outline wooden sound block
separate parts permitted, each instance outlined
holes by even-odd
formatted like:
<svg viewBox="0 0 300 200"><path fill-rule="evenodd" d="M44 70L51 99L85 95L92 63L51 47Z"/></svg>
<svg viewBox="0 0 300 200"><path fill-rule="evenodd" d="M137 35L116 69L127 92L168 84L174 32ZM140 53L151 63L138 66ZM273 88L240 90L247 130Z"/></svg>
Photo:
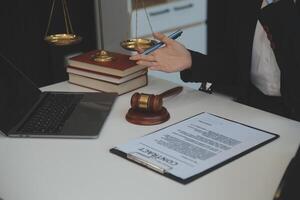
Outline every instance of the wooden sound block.
<svg viewBox="0 0 300 200"><path fill-rule="evenodd" d="M131 123L139 125L154 125L162 123L168 120L169 120L170 116L169 113L165 107L162 107L162 110L158 112L152 113L154 112L145 112L138 110L130 108L127 113L126 116L126 120Z"/></svg>

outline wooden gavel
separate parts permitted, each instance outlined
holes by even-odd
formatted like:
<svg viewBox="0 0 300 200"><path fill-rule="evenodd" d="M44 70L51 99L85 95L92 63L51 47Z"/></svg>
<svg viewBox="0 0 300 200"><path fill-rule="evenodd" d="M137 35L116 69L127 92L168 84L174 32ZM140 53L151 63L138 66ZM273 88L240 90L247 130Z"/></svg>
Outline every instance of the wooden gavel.
<svg viewBox="0 0 300 200"><path fill-rule="evenodd" d="M158 95L149 94L139 93L134 93L131 98L131 105L132 109L147 112L151 112L155 113L161 111L162 109L163 101L162 99L179 93L182 91L183 87L179 86L166 91Z"/></svg>

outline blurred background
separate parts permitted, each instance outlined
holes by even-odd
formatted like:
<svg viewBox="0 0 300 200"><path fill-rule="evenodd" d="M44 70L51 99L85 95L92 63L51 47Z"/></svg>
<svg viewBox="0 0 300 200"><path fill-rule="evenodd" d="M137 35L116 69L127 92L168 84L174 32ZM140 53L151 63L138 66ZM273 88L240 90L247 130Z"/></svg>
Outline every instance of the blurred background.
<svg viewBox="0 0 300 200"><path fill-rule="evenodd" d="M206 54L212 49L218 35L217 27L213 27L214 21L220 19L218 10L222 9L222 1L217 4L216 0L111 0L101 0L101 7L98 0L91 0L79 1L67 0L68 8L74 31L83 38L81 43L68 46L55 46L47 44L44 40L45 33L48 25L52 2L52 0L29 0L25 1L21 0L3 2L0 9L0 23L1 27L0 36L0 51L6 56L30 78L39 87L66 80L68 79L65 61L68 56L89 51L97 48L101 49L101 35L102 33L104 49L110 51L120 52L128 54L132 53L125 50L120 46L120 42L129 38L140 37L151 37L152 31L168 34L178 29L182 29L184 34L177 40L188 48ZM53 12L53 17L51 23L51 31L58 31L64 28L63 14L61 4L58 3ZM169 74L158 72L149 72L150 75L156 76L182 84L184 84L179 77L179 73L173 73ZM189 83L185 85L195 88L199 88L199 84L193 83ZM103 30L100 30L100 23L102 23Z"/></svg>

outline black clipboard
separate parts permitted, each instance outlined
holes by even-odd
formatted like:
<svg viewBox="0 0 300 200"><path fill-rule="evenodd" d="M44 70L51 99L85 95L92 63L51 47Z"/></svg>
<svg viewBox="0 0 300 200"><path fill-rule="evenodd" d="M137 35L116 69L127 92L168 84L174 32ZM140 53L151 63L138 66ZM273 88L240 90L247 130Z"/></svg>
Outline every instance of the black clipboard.
<svg viewBox="0 0 300 200"><path fill-rule="evenodd" d="M141 166L151 170L157 173L169 178L182 184L187 184L202 176L203 176L213 171L218 168L227 164L263 146L275 140L280 137L279 135L247 125L242 123L238 122L228 119L209 113L210 114L221 119L222 119L247 127L272 135L273 137L250 148L244 151L243 151L236 155L231 157L230 158L215 165L199 173L193 175L185 179L183 179L147 161L141 159L137 157L132 154L123 152L116 147L110 149L110 152L121 157L126 159ZM175 125L179 123L187 120L198 115L204 114L203 113L203 112L196 115L190 117L178 122L148 134L152 134L161 130Z"/></svg>

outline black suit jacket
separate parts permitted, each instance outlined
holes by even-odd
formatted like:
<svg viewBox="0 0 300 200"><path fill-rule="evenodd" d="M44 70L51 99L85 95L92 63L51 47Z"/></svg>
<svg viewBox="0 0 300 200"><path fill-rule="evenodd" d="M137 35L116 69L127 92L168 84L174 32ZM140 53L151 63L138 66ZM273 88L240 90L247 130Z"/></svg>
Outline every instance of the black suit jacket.
<svg viewBox="0 0 300 200"><path fill-rule="evenodd" d="M284 102L289 111L289 117L300 120L300 91L299 87L300 83L300 16L293 0L281 0L262 9L261 8L262 0L226 0L220 2L220 5L216 8L220 18L214 21L208 21L208 26L215 31L207 37L214 37L209 40L214 42L215 46L209 49L208 55L204 55L200 53L191 51L192 57L192 68L181 72L181 77L184 81L201 82L212 82L215 90L235 96L239 102L247 103L248 90L250 83L250 78L251 62L253 39L257 21L259 19L266 31L271 42L281 73L281 92Z"/></svg>

